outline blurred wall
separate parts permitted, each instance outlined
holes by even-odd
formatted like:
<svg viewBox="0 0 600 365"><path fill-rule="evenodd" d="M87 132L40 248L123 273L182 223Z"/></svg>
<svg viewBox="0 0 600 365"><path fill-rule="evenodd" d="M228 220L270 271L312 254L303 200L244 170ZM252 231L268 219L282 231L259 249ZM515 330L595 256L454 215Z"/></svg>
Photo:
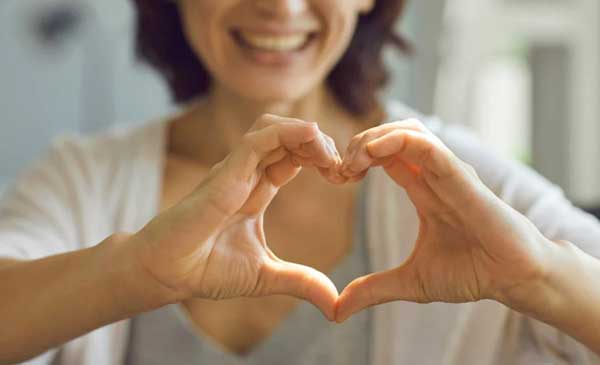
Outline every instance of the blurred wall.
<svg viewBox="0 0 600 365"><path fill-rule="evenodd" d="M127 0L0 0L0 112L0 186L4 185L22 168L43 151L54 136L68 131L88 132L104 128L116 123L145 121L165 113L171 108L165 88L155 74L135 63L132 47L132 12Z"/></svg>
<svg viewBox="0 0 600 365"><path fill-rule="evenodd" d="M434 111L444 119L467 124L479 133L484 142L508 156L521 159L561 186L572 200L584 206L600 206L600 144L598 140L600 134L600 4L598 0L556 1L524 0L448 0L442 35L442 63L439 72Z"/></svg>

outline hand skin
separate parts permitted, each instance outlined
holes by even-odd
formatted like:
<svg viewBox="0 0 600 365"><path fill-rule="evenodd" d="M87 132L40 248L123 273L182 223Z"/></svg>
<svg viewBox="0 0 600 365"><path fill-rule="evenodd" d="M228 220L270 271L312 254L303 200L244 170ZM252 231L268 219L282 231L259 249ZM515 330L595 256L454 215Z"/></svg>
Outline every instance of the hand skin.
<svg viewBox="0 0 600 365"><path fill-rule="evenodd" d="M281 186L297 175L303 165L316 167L330 182L339 183L346 181L337 172L341 160L331 139L320 132L316 124L292 119L266 115L261 117L243 138L239 146L224 161L213 168L205 181L178 204L157 216L136 234L115 234L98 245L91 248L33 261L0 261L0 293L5 293L0 314L0 364L21 362L99 327L171 303L177 303L192 297L216 299L284 294L311 301L332 321L338 293L332 282L323 274L312 268L282 261L269 250L263 230L263 213Z"/></svg>
<svg viewBox="0 0 600 365"><path fill-rule="evenodd" d="M529 220L497 197L482 183L473 169L455 156L442 142L417 120L408 120L375 127L356 136L348 147L340 172L350 180L361 179L370 167L381 166L398 185L404 188L415 206L420 220L419 234L412 255L400 266L391 270L358 278L348 285L339 297L336 310L336 320L342 322L354 313L373 305L399 300L423 303L436 302L460 303L491 299L552 325L572 336L596 352L600 352L600 287L596 282L600 275L600 261L584 253L568 242L552 242L543 236Z"/></svg>

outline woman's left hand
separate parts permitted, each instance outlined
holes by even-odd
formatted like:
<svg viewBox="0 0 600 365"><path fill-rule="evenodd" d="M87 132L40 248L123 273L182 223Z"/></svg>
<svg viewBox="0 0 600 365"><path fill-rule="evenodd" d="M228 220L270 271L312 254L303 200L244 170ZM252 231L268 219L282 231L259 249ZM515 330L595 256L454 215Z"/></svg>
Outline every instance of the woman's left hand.
<svg viewBox="0 0 600 365"><path fill-rule="evenodd" d="M526 292L528 287L544 277L547 264L546 249L551 243L522 215L498 198L481 181L472 167L462 161L419 121L408 120L379 126L357 135L348 147L341 170L343 175L354 180L362 178L370 167L381 166L396 183L404 188L416 208L420 221L419 233L412 255L400 266L388 271L368 275L355 280L345 288L338 301L336 320L342 321L354 313L372 305L398 300L426 303L438 301L456 303L493 299L505 303Z"/></svg>

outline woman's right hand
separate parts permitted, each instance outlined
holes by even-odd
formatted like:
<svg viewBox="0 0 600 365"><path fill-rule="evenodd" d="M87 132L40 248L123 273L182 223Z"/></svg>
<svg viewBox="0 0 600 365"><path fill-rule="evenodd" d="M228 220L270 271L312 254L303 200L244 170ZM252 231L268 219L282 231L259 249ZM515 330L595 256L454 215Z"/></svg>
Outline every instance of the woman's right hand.
<svg viewBox="0 0 600 365"><path fill-rule="evenodd" d="M213 168L206 179L189 195L175 206L158 215L140 231L131 237L137 257L150 278L173 292L178 301L193 297L199 298L220 299L284 294L307 300L319 308L327 318L334 319L334 307L338 294L334 285L324 274L310 267L283 261L275 256L268 246L263 227L264 212L280 188L297 175L302 166L316 166L325 178L335 183L343 182L343 178L336 173L341 162L333 141L319 130L316 124L298 120L266 115L259 119L241 141L240 145L223 161Z"/></svg>

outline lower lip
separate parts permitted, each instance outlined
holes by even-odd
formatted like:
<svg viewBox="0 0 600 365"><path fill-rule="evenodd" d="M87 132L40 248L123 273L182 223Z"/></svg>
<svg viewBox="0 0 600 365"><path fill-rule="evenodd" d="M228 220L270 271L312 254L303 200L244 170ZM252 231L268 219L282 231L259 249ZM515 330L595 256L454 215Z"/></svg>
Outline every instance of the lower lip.
<svg viewBox="0 0 600 365"><path fill-rule="evenodd" d="M298 49L287 51L270 51L257 49L250 46L243 42L240 37L234 34L233 37L236 44L244 53L247 57L257 64L265 66L274 66L283 67L291 65L309 51L316 42L317 36L315 35L310 36L306 43Z"/></svg>

